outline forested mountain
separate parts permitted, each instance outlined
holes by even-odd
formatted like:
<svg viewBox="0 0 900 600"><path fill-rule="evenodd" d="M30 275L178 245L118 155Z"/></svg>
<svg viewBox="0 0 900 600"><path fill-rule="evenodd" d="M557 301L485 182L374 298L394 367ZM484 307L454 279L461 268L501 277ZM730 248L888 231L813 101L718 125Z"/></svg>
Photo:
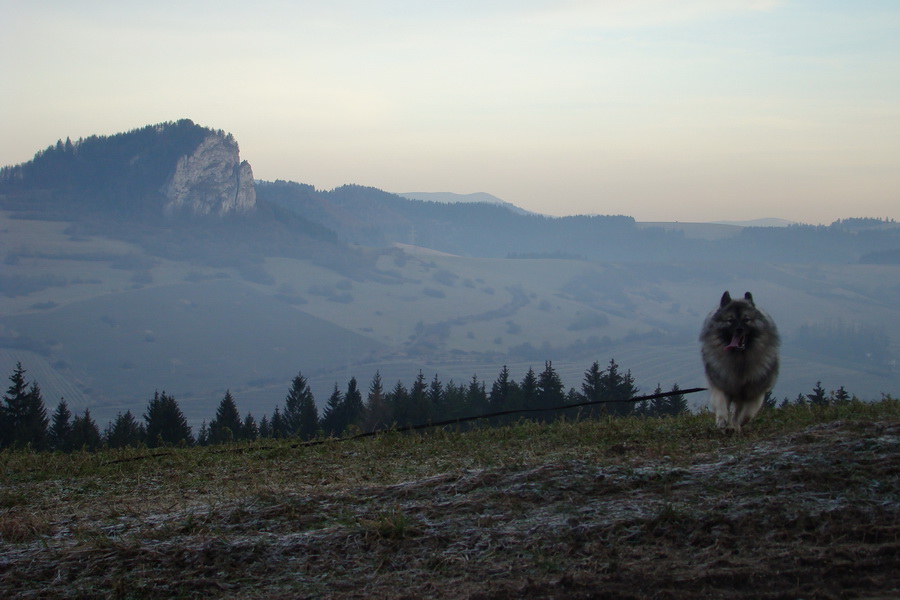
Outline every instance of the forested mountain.
<svg viewBox="0 0 900 600"><path fill-rule="evenodd" d="M4 203L18 201L15 207L25 211L33 207L41 211L58 210L69 216L89 211L114 212L120 215L145 215L159 212L164 200L163 188L172 175L178 160L193 153L208 136L216 135L234 144L234 139L220 131L215 132L186 120L154 125L110 136L93 136L73 142L68 138L36 153L32 161L18 165L4 167L0 172L0 188L6 197Z"/></svg>
<svg viewBox="0 0 900 600"><path fill-rule="evenodd" d="M0 209L8 210L15 218L72 223L67 230L73 236L101 235L137 244L155 257L199 261L207 264L240 268L250 275L266 255L312 258L349 272L363 272L367 265L358 252L341 243L333 230L277 205L257 199L254 179L248 161L240 161L238 144L231 134L200 126L185 118L176 122L161 123L110 136L93 136L73 142L61 140L36 154L32 161L0 169Z"/></svg>

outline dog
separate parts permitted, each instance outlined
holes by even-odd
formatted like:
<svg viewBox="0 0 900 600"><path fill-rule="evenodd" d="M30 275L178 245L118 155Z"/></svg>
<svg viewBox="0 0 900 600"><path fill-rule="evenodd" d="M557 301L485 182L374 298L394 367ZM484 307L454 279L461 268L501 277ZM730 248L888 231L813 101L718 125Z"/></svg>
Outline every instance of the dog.
<svg viewBox="0 0 900 600"><path fill-rule="evenodd" d="M708 315L703 324L699 338L703 363L710 390L710 400L715 416L717 426L729 434L738 433L760 410L766 394L773 388L779 372L779 350L780 338L775 324L769 315L755 306L752 295L748 291L742 299L734 300L726 290L720 300L719 307Z"/></svg>

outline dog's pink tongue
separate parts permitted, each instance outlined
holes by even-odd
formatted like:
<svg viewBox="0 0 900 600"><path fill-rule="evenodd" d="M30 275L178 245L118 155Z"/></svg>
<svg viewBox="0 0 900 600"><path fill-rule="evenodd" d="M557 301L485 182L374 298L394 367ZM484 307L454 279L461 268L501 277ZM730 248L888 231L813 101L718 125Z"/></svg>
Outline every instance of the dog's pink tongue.
<svg viewBox="0 0 900 600"><path fill-rule="evenodd" d="M728 346L725 347L725 350L739 349L743 349L743 337L739 335L735 335Z"/></svg>

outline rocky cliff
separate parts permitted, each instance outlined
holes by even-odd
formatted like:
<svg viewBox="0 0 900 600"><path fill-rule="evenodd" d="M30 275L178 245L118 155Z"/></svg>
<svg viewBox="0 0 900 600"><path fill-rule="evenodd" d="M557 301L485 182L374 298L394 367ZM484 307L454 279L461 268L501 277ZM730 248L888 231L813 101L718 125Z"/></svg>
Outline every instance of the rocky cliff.
<svg viewBox="0 0 900 600"><path fill-rule="evenodd" d="M253 210L256 205L256 196L251 166L246 161L240 162L238 145L232 136L216 132L207 136L192 153L178 159L173 173L161 191L165 197L164 211L168 215L183 213L198 215L224 215L232 213L243 213Z"/></svg>

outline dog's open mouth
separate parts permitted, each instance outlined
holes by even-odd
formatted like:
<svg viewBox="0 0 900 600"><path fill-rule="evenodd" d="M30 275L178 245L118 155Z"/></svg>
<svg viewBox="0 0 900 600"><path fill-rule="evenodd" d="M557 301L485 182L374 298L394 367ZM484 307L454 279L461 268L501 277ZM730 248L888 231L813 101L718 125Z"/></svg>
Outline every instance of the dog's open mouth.
<svg viewBox="0 0 900 600"><path fill-rule="evenodd" d="M738 334L736 333L733 337L730 343L725 348L726 351L733 350L745 350L746 346L746 336L742 334Z"/></svg>

